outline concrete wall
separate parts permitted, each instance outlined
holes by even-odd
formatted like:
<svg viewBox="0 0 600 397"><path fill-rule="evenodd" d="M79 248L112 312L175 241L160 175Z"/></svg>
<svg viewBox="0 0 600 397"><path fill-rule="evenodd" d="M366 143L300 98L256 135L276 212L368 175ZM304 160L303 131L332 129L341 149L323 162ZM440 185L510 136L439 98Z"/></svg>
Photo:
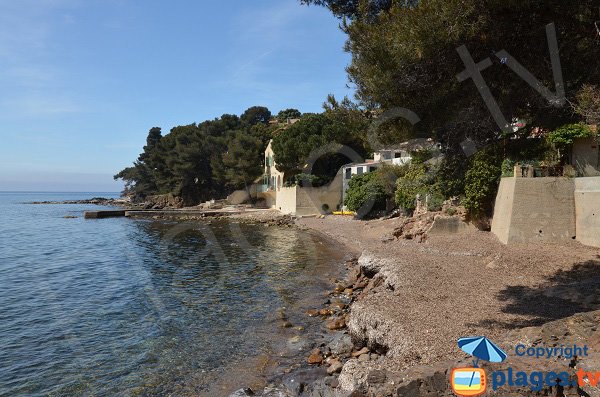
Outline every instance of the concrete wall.
<svg viewBox="0 0 600 397"><path fill-rule="evenodd" d="M593 137L589 138L583 138L575 139L572 150L572 163L577 170L578 176L587 177L596 176L600 176L600 159L599 150L600 144L597 138Z"/></svg>
<svg viewBox="0 0 600 397"><path fill-rule="evenodd" d="M575 184L574 179L564 178L502 178L496 202L492 227L492 231L503 243L516 242L549 241L562 241L572 239L576 236L575 221L575 200L574 196Z"/></svg>
<svg viewBox="0 0 600 397"><path fill-rule="evenodd" d="M283 214L296 214L296 189L295 185L294 187L282 187L276 191L276 209L280 210Z"/></svg>
<svg viewBox="0 0 600 397"><path fill-rule="evenodd" d="M326 204L329 208L329 211L334 211L341 206L342 182L342 176L340 172L329 185L318 187L283 187L276 190L276 200L274 208L278 209L283 213L301 216L306 215L317 215L325 212L322 205ZM266 195L266 193L261 193L260 196Z"/></svg>
<svg viewBox="0 0 600 397"><path fill-rule="evenodd" d="M318 187L303 187L297 189L296 204L296 215L306 215L319 214L334 211L341 207L342 195L342 184L343 178L342 173L338 173L332 182L326 186ZM324 203L328 208L328 212L323 209Z"/></svg>
<svg viewBox="0 0 600 397"><path fill-rule="evenodd" d="M589 177L585 178L575 178L575 197L576 219L577 240L586 245L600 247L600 177Z"/></svg>

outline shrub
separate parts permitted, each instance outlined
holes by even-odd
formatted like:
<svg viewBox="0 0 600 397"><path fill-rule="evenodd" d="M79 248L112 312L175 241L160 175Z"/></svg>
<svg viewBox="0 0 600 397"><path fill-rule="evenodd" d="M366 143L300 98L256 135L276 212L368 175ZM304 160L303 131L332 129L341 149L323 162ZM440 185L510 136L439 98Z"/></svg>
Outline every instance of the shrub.
<svg viewBox="0 0 600 397"><path fill-rule="evenodd" d="M381 210L385 210L388 196L384 179L376 172L353 176L349 182L348 189L344 201L344 205L351 211L357 212L358 216L362 217L374 211Z"/></svg>
<svg viewBox="0 0 600 397"><path fill-rule="evenodd" d="M491 211L493 202L497 193L498 183L502 173L501 162L496 154L485 151L481 151L475 155L465 176L465 197L464 204L469 214L474 217L480 217L484 215L488 215Z"/></svg>
<svg viewBox="0 0 600 397"><path fill-rule="evenodd" d="M457 210L455 208L451 207L449 208L447 208L446 213L450 216L454 216L457 212Z"/></svg>
<svg viewBox="0 0 600 397"><path fill-rule="evenodd" d="M564 125L551 132L548 136L548 140L557 148L565 148L571 146L576 138L585 138L593 136L592 132L590 128L584 124L572 124Z"/></svg>
<svg viewBox="0 0 600 397"><path fill-rule="evenodd" d="M417 194L423 196L428 193L429 190L432 190L433 178L427 172L427 166L423 164L418 163L410 165L405 175L397 180L396 186L395 201L398 206L408 212L415 211Z"/></svg>
<svg viewBox="0 0 600 397"><path fill-rule="evenodd" d="M441 211L445 198L441 193L437 192L434 192L428 195L427 207L428 211Z"/></svg>
<svg viewBox="0 0 600 397"><path fill-rule="evenodd" d="M502 170L501 176L504 177L513 177L514 175L514 166L516 165L515 161L512 160L507 158L503 160L501 167L501 172Z"/></svg>

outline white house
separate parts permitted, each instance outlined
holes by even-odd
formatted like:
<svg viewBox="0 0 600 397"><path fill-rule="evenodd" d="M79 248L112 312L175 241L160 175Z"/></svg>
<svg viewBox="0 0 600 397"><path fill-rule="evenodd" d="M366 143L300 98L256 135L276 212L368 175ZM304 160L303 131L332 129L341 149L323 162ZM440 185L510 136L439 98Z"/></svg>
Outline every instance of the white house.
<svg viewBox="0 0 600 397"><path fill-rule="evenodd" d="M356 163L348 164L342 167L343 182L342 185L342 202L343 204L350 179L355 175L361 175L365 173L372 172L376 170L385 164L394 165L403 165L409 163L412 157L408 151L403 149L383 149L375 152L373 158L374 159L368 159L363 163Z"/></svg>

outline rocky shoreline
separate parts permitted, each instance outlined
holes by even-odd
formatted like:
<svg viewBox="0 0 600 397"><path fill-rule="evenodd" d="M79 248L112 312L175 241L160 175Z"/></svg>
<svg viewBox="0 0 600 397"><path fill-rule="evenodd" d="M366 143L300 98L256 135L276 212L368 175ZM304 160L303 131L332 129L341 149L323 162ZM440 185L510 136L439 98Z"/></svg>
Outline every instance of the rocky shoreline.
<svg viewBox="0 0 600 397"><path fill-rule="evenodd" d="M110 206L131 207L132 205L131 201L127 199L121 199L123 198L115 199L110 198L94 197L96 198L77 200L49 201L36 201L24 203L24 204L41 205L93 205Z"/></svg>

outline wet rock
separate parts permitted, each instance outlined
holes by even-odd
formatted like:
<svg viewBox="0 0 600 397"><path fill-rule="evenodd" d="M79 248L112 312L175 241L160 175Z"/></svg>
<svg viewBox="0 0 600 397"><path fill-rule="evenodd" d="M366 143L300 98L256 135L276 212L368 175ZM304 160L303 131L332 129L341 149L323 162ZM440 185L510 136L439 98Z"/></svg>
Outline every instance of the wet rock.
<svg viewBox="0 0 600 397"><path fill-rule="evenodd" d="M334 337L332 341L328 345L334 355L343 357L349 355L352 351L353 347L353 343L350 335L346 334L342 334L340 333Z"/></svg>
<svg viewBox="0 0 600 397"><path fill-rule="evenodd" d="M294 325L288 321L283 321L285 322L282 322L281 326L284 328L290 328Z"/></svg>
<svg viewBox="0 0 600 397"><path fill-rule="evenodd" d="M313 309L311 309L306 312L306 314L310 317L315 317L319 315L319 310Z"/></svg>
<svg viewBox="0 0 600 397"><path fill-rule="evenodd" d="M339 284L334 288L334 292L337 293L342 293L344 290L345 288L346 287L340 284Z"/></svg>
<svg viewBox="0 0 600 397"><path fill-rule="evenodd" d="M347 288L344 290L344 294L349 295L351 295L353 293L353 289L351 288Z"/></svg>
<svg viewBox="0 0 600 397"><path fill-rule="evenodd" d="M305 351L314 346L314 342L312 342L299 336L297 336L290 338L287 342L287 346L290 351Z"/></svg>
<svg viewBox="0 0 600 397"><path fill-rule="evenodd" d="M308 358L308 363L312 365L320 365L323 361L323 356L320 350L320 349L317 348L313 350Z"/></svg>
<svg viewBox="0 0 600 397"><path fill-rule="evenodd" d="M322 368L310 368L296 371L295 372L285 376L282 380L282 384L286 392L293 396L297 396L305 392L308 386L326 377L328 372Z"/></svg>
<svg viewBox="0 0 600 397"><path fill-rule="evenodd" d="M338 330L344 328L346 325L344 318L335 318L326 322L326 327L330 330Z"/></svg>
<svg viewBox="0 0 600 397"><path fill-rule="evenodd" d="M328 316L332 314L332 311L329 309L320 309L319 311L319 315L324 316Z"/></svg>
<svg viewBox="0 0 600 397"><path fill-rule="evenodd" d="M352 268L349 273L347 279L350 285L354 284L357 282L361 275L361 268L358 266L356 266Z"/></svg>
<svg viewBox="0 0 600 397"><path fill-rule="evenodd" d="M292 394L278 388L271 386L267 386L264 390L261 396L262 397L292 397Z"/></svg>

